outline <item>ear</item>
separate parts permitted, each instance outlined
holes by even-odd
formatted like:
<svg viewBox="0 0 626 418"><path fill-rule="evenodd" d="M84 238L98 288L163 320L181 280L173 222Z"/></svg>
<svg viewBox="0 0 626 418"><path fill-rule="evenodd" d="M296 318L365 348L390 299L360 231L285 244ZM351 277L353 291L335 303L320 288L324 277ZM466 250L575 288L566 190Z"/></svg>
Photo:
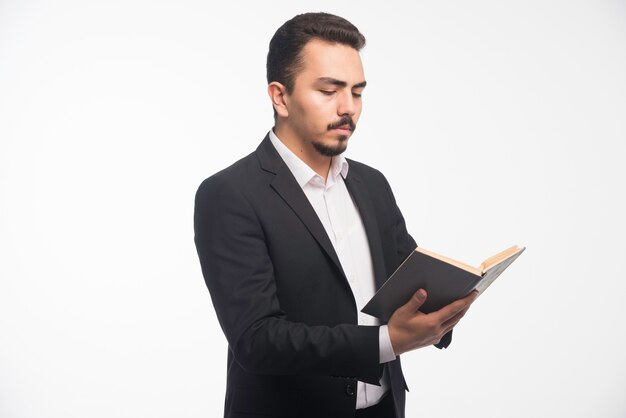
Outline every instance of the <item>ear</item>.
<svg viewBox="0 0 626 418"><path fill-rule="evenodd" d="M287 90L285 86L279 82L273 81L268 86L268 93L273 106L278 116L285 118L288 117L288 105Z"/></svg>

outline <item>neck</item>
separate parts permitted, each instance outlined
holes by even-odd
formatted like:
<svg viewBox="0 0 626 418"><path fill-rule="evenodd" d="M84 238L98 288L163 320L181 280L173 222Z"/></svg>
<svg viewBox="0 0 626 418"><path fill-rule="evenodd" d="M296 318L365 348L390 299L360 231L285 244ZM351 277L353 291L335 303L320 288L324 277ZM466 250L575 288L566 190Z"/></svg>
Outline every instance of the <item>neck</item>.
<svg viewBox="0 0 626 418"><path fill-rule="evenodd" d="M274 132L281 142L303 161L306 164L319 175L326 180L331 165L332 157L322 155L313 147L312 143L301 138L287 126L279 124L274 128Z"/></svg>

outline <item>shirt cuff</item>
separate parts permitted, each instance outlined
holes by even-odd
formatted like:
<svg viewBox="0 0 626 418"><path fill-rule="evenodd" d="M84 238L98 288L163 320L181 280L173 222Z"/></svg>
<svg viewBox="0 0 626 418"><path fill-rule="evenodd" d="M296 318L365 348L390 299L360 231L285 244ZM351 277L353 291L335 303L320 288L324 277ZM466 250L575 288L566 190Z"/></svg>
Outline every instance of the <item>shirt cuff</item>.
<svg viewBox="0 0 626 418"><path fill-rule="evenodd" d="M396 356L393 350L393 347L390 339L387 325L383 325L379 327L379 363L384 363L395 360Z"/></svg>

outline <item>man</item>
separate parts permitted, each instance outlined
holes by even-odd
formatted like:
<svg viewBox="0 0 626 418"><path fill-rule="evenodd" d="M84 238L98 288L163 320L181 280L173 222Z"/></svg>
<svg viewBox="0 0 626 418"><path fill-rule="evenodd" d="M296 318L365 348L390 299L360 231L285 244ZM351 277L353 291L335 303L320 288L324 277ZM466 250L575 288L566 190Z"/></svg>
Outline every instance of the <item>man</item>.
<svg viewBox="0 0 626 418"><path fill-rule="evenodd" d="M365 42L363 35L345 19L325 13L309 13L294 17L279 28L271 41L267 61L268 91L275 113L275 125L253 153L204 181L197 192L194 224L196 244L203 272L217 315L229 343L225 417L404 417L405 383L398 355L431 344L448 345L451 331L475 299L475 293L427 316L418 310L428 295L421 289L384 324L359 311L416 245L409 234L386 179L376 170L342 156L361 113L362 95L366 83L359 53Z"/></svg>

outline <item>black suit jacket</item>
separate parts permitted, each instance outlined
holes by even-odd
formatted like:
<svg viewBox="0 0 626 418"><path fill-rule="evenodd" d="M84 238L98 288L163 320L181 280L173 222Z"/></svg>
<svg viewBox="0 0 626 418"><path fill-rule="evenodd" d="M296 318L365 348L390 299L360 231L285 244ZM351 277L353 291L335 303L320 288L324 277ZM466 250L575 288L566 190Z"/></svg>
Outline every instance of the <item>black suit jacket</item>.
<svg viewBox="0 0 626 418"><path fill-rule="evenodd" d="M266 136L256 151L202 182L196 196L194 222L196 244L203 272L218 318L229 344L225 417L354 417L357 380L377 384L385 367L388 373L398 418L404 417L405 385L399 358L382 366L379 362L378 326L357 326L357 309L351 290L332 245L318 217L289 169ZM417 245L408 233L387 181L380 172L354 161L349 161L349 171L345 183L361 215L368 237L377 289Z"/></svg>

